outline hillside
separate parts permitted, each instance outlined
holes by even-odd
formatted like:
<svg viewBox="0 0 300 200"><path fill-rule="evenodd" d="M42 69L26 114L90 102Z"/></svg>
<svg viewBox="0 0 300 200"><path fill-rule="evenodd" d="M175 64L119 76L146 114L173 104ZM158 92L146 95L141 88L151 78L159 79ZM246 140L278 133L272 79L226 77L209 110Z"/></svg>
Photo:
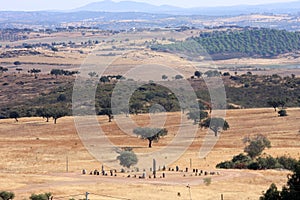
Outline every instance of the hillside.
<svg viewBox="0 0 300 200"><path fill-rule="evenodd" d="M62 108L66 109L67 115L71 115L72 97L74 77L59 76L56 78L50 75L41 75L35 80L33 76L25 74L3 76L0 81L1 87L0 103L1 107L0 114L0 118L8 118L10 111L17 111L21 116L26 117L37 116L36 110L40 108ZM250 72L246 74L236 75L229 75L226 73L222 78L224 82L229 109L231 104L246 108L253 108L270 107L267 102L272 99L281 100L285 102L285 106L290 107L296 107L300 106L300 78L291 76L281 77L278 75L252 75ZM147 113L151 107L156 104L162 105L167 112L181 111L177 98L169 89L154 83L148 84L138 87L142 82L128 81L133 87L138 88L132 95L129 104L129 113ZM102 115L106 115L111 106L110 101L116 82L112 81L108 84L109 79L103 78L104 82L99 83L96 94L96 112ZM210 97L206 84L203 78L197 78L189 80L198 98L210 102ZM121 113L124 108L120 105L117 105ZM174 87L171 91L177 91ZM172 80L179 82L181 80ZM37 83L40 87L36 87Z"/></svg>
<svg viewBox="0 0 300 200"><path fill-rule="evenodd" d="M180 41L166 45L156 45L152 46L152 50L172 52L179 52L190 51L195 52L204 50L215 60L247 57L266 58L275 57L281 54L299 51L300 49L300 32L289 32L284 30L245 28L246 29L238 30L216 31L209 33L202 33L197 37L192 37L182 42Z"/></svg>

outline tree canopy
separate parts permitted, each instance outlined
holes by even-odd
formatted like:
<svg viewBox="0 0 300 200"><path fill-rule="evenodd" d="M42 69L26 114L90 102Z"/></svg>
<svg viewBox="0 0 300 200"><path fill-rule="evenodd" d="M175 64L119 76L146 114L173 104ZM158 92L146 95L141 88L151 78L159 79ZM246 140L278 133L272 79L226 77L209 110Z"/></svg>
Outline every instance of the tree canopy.
<svg viewBox="0 0 300 200"><path fill-rule="evenodd" d="M150 142L149 143L148 147L150 148L152 147L152 143L153 141L157 141L162 137L166 135L167 135L168 132L167 129L163 128L164 129L158 128L140 127L133 129L133 133L137 135L142 139L146 139Z"/></svg>
<svg viewBox="0 0 300 200"><path fill-rule="evenodd" d="M120 165L125 167L129 168L134 165L137 164L138 160L138 159L134 152L130 151L122 151L118 157L116 158L120 161Z"/></svg>
<svg viewBox="0 0 300 200"><path fill-rule="evenodd" d="M230 127L227 121L222 118L208 118L200 123L200 127L208 128L212 130L215 134L215 136L217 136L219 131L224 130L230 129L228 128Z"/></svg>
<svg viewBox="0 0 300 200"><path fill-rule="evenodd" d="M271 147L271 143L268 138L263 135L258 134L255 138L249 138L249 137L244 139L244 142L249 144L245 147L244 152L246 153L252 158L254 158L260 155L262 155L261 154L265 148L269 148Z"/></svg>

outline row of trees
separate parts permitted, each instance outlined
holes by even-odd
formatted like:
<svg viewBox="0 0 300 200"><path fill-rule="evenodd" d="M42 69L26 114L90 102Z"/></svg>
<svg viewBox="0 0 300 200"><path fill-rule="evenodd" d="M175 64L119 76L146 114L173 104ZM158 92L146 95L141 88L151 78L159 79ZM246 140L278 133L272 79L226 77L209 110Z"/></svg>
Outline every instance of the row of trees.
<svg viewBox="0 0 300 200"><path fill-rule="evenodd" d="M50 72L51 75L55 75L56 77L56 79L59 75L70 76L71 76L75 74L78 74L78 71L71 71L60 69L52 69Z"/></svg>
<svg viewBox="0 0 300 200"><path fill-rule="evenodd" d="M53 107L49 107L37 108L35 112L36 116L42 117L42 118L46 119L46 122L49 122L49 119L52 118L53 118L54 122L54 124L56 124L58 119L68 115L69 113L68 109L67 108L62 106L62 107L55 106ZM11 118L15 119L16 122L18 122L18 118L20 118L20 114L16 111L11 111L9 115L9 118Z"/></svg>

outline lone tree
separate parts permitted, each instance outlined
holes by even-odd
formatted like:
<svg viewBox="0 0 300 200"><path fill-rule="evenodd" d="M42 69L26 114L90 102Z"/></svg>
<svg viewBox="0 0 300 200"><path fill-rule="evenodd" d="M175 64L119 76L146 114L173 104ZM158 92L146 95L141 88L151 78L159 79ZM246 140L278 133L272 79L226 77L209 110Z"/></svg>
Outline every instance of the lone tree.
<svg viewBox="0 0 300 200"><path fill-rule="evenodd" d="M180 80L184 78L183 76L178 74L178 75L175 76L175 80Z"/></svg>
<svg viewBox="0 0 300 200"><path fill-rule="evenodd" d="M120 165L125 167L129 168L134 165L137 164L138 160L138 159L135 153L131 151L122 151L118 157L116 158L120 161Z"/></svg>
<svg viewBox="0 0 300 200"><path fill-rule="evenodd" d="M194 73L194 77L195 75L198 79L199 78L203 75L203 73L199 71L195 71Z"/></svg>
<svg viewBox="0 0 300 200"><path fill-rule="evenodd" d="M153 141L157 141L162 137L166 135L167 135L168 132L167 129L154 128L144 127L146 128L140 127L133 129L133 133L137 135L142 139L145 139L149 141L149 143L148 147L151 148L152 148L152 143Z"/></svg>
<svg viewBox="0 0 300 200"><path fill-rule="evenodd" d="M17 66L21 65L21 62L20 61L16 61L15 60L14 65Z"/></svg>
<svg viewBox="0 0 300 200"><path fill-rule="evenodd" d="M223 130L227 130L229 127L229 125L227 121L222 118L207 118L207 119L200 123L200 124L201 129L202 127L211 129L215 134L216 138L217 136L219 131Z"/></svg>
<svg viewBox="0 0 300 200"><path fill-rule="evenodd" d="M270 106L274 108L275 112L276 112L278 107L281 106L282 108L283 109L286 103L286 101L282 100L271 100L267 101L267 104Z"/></svg>
<svg viewBox="0 0 300 200"><path fill-rule="evenodd" d="M244 138L244 143L248 143L248 145L244 148L244 152L248 154L252 159L258 156L263 152L265 148L269 148L271 147L271 143L266 136L258 134L255 138L252 139L249 137Z"/></svg>
<svg viewBox="0 0 300 200"><path fill-rule="evenodd" d="M15 195L13 192L3 191L1 191L0 194L0 199L3 200L10 200L14 199Z"/></svg>
<svg viewBox="0 0 300 200"><path fill-rule="evenodd" d="M9 113L9 117L15 119L16 122L18 122L18 118L20 117L18 112L17 111L13 111Z"/></svg>
<svg viewBox="0 0 300 200"><path fill-rule="evenodd" d="M207 118L208 117L208 113L204 111L200 110L202 111L191 110L193 111L189 111L191 112L187 113L188 119L193 120L194 120L194 124L196 125L198 123L203 119Z"/></svg>
<svg viewBox="0 0 300 200"><path fill-rule="evenodd" d="M21 68L16 68L16 70L19 74L23 69Z"/></svg>
<svg viewBox="0 0 300 200"><path fill-rule="evenodd" d="M4 72L7 72L8 70L9 69L1 66L0 67L0 74Z"/></svg>
<svg viewBox="0 0 300 200"><path fill-rule="evenodd" d="M289 116L287 114L287 111L283 109L279 111L278 110L279 117Z"/></svg>
<svg viewBox="0 0 300 200"><path fill-rule="evenodd" d="M166 75L162 75L162 80L167 80L168 78L168 76Z"/></svg>

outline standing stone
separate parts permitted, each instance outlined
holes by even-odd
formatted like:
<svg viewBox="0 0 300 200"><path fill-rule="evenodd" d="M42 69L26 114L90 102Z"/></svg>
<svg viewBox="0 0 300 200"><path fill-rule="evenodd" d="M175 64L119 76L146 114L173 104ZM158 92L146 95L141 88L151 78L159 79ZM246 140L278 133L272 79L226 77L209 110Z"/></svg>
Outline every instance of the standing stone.
<svg viewBox="0 0 300 200"><path fill-rule="evenodd" d="M156 161L157 160L153 159L153 175L156 176Z"/></svg>

